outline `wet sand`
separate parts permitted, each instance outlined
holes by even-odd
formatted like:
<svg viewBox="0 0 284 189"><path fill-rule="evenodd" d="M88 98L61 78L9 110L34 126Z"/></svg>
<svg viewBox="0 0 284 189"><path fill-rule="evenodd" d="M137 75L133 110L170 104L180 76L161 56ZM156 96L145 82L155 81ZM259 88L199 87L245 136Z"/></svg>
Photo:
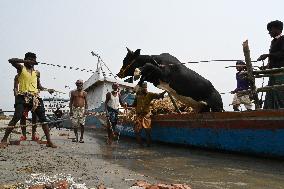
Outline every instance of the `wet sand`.
<svg viewBox="0 0 284 189"><path fill-rule="evenodd" d="M72 175L77 183L85 183L88 188L93 188L102 183L108 188L116 188L127 189L138 180L145 180L151 183L163 182L164 183L185 183L196 189L284 189L284 161L280 160L219 152L197 149L186 147L155 143L149 148L139 148L134 139L122 137L119 142L109 146L105 143L106 139L106 135L105 131L91 129L86 132L84 144L74 143L66 136L69 132L72 136L72 131L60 131L52 129L54 142L60 146L56 149L51 149L30 141L23 142L20 146L13 145L5 149L1 149L0 160L0 184L7 183L23 182L33 173L44 173L51 176L60 173ZM0 132L1 138L4 132Z"/></svg>
<svg viewBox="0 0 284 189"><path fill-rule="evenodd" d="M123 137L118 147L112 149L112 154L113 158L109 160L116 164L122 165L128 169L148 176L164 183L184 183L190 185L192 189L276 189L284 189L284 159L281 160L244 155L213 151L182 146L168 145L170 144L155 143L149 148L137 148L137 144L135 144L135 140ZM92 134L98 139L104 137L98 132Z"/></svg>
<svg viewBox="0 0 284 189"><path fill-rule="evenodd" d="M113 163L107 160L113 158L111 152L115 145L111 147L106 145L104 140L98 140L89 135L95 131L87 131L85 137L85 143L75 143L68 139L68 133L73 134L69 131L52 129L52 138L55 144L59 146L57 149L48 148L43 144L38 144L32 141L27 141L21 142L21 145L10 145L4 149L0 149L0 184L14 184L18 182L25 183L25 180L30 178L32 173L33 174L43 173L49 176L51 176L62 173L66 175L71 174L76 183L85 183L88 188L95 188L102 183L108 188L129 188L137 180L144 180L152 182L156 180L130 170L120 165ZM17 138L21 135L12 134L12 140ZM0 137L4 134L1 130Z"/></svg>

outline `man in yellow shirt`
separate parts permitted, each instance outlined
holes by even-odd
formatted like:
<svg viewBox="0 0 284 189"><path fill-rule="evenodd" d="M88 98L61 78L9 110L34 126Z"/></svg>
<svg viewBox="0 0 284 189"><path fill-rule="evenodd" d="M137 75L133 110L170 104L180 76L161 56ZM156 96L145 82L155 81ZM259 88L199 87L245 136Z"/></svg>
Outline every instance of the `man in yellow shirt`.
<svg viewBox="0 0 284 189"><path fill-rule="evenodd" d="M21 129L22 131L22 136L20 137L20 141L25 141L27 139L26 132L26 122L28 115L29 109L26 107L21 119L20 120L20 125L22 125ZM13 88L15 98L15 102L16 102L16 98L19 92L19 83L18 79L19 77L19 73L15 76L14 81L14 90ZM40 137L36 136L36 130L37 126L35 125L34 125L32 127L32 140L34 141L38 141ZM37 75L38 79L37 84L38 82L38 89L43 89L43 88L40 83L40 73L41 72L37 71ZM32 112L32 124L36 124L37 120L37 118L35 112ZM15 106L14 108L16 107L16 103L14 106Z"/></svg>
<svg viewBox="0 0 284 189"><path fill-rule="evenodd" d="M29 52L25 54L24 60L16 58L9 59L9 63L16 68L19 74L18 80L19 84L18 93L16 97L15 104L15 110L14 115L12 119L8 125L12 127L5 130L4 138L1 141L0 148L8 146L7 140L15 125L21 118L26 108L34 112L37 116L40 123L44 123L47 122L44 106L42 99L38 96L39 88L37 75L37 71L34 70L34 65L37 65L36 58L36 54ZM47 142L46 146L49 147L56 148L57 146L52 143L50 139L49 128L47 124L42 124L42 128L47 138ZM51 93L55 91L52 89L47 90ZM42 88L39 90L44 90L46 88ZM25 65L21 65L22 62Z"/></svg>
<svg viewBox="0 0 284 189"><path fill-rule="evenodd" d="M139 145L143 146L141 135L142 129L145 129L147 146L149 147L151 144L151 131L150 104L153 99L157 99L165 97L164 96L165 92L159 94L153 93L147 91L147 84L148 83L144 82L137 92L136 95L134 102L134 103L130 106L135 107L136 113L136 118L134 126L134 130L136 135L136 139Z"/></svg>

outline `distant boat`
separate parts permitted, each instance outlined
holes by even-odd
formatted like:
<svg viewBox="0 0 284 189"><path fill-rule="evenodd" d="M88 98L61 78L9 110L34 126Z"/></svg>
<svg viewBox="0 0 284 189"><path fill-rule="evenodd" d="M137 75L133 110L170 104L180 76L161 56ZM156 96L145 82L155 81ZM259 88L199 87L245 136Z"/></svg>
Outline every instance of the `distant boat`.
<svg viewBox="0 0 284 189"><path fill-rule="evenodd" d="M259 156L268 156L284 158L284 110L259 110L261 111L239 112L233 112L195 113L179 114L157 115L152 117L152 140L167 143L185 145L210 149L258 155ZM135 137L132 122L125 122L117 126L117 129L121 135L126 136Z"/></svg>
<svg viewBox="0 0 284 189"><path fill-rule="evenodd" d="M53 113L57 108L58 106L63 113L64 114L69 114L69 104L70 100L66 98L61 98L53 97L51 98L43 98L44 108L45 106L45 111L46 115L51 115L55 114Z"/></svg>

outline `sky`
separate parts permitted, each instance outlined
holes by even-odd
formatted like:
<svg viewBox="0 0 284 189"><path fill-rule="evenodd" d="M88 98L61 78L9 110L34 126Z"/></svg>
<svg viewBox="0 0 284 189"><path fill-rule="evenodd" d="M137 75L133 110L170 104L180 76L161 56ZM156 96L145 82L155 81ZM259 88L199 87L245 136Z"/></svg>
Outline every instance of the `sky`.
<svg viewBox="0 0 284 189"><path fill-rule="evenodd" d="M25 52L33 52L37 54L37 61L58 65L64 65L89 69L96 69L97 58L91 56L91 51L98 53L114 74L118 73L127 52L126 47L132 50L141 49L141 54L152 55L164 53L169 53L176 57L182 62L218 59L244 59L242 48L242 42L248 39L252 60L256 60L260 55L268 52L271 39L266 29L267 23L273 20L279 20L284 21L283 15L284 0L261 1L251 0L240 0L236 1L228 0L132 0L39 0L0 0L0 103L0 107L4 110L13 110L14 99L13 92L13 79L17 71L7 62L11 58L24 58ZM235 65L235 62L212 62L208 63L190 64L185 65L210 81L219 92L225 93L222 97L225 110L232 110L231 102L234 95L228 93L236 88L235 68L226 69L225 66ZM80 79L86 80L92 75L88 73L42 65L36 67L41 73L41 81L43 86L68 93L70 89L64 87L67 85L75 89L75 80ZM257 79L257 87L261 86L263 80ZM48 92L42 92L41 97L49 97ZM154 86L150 86L150 90L160 92ZM260 62L253 65L261 65Z"/></svg>

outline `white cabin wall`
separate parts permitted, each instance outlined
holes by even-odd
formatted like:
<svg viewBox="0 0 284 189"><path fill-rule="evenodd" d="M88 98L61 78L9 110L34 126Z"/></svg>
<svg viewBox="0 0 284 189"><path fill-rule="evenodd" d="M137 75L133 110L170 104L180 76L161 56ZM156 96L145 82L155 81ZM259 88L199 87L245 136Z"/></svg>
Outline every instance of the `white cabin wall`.
<svg viewBox="0 0 284 189"><path fill-rule="evenodd" d="M106 102L105 101L106 95L107 93L112 91L112 84L117 81L116 80L112 81L109 81L105 79L100 81L95 82L96 84L92 86L90 86L86 89L85 89L87 93L87 98L88 108L89 110L93 110L97 108L101 107L102 103ZM125 88L132 88L132 86L120 85L119 87L121 91L122 90Z"/></svg>
<svg viewBox="0 0 284 189"><path fill-rule="evenodd" d="M91 89L87 91L87 97L88 109L90 110L100 107L100 106L102 102L106 98L103 98L103 88L104 88L103 84L99 84L101 85L96 86L96 88L92 87Z"/></svg>

